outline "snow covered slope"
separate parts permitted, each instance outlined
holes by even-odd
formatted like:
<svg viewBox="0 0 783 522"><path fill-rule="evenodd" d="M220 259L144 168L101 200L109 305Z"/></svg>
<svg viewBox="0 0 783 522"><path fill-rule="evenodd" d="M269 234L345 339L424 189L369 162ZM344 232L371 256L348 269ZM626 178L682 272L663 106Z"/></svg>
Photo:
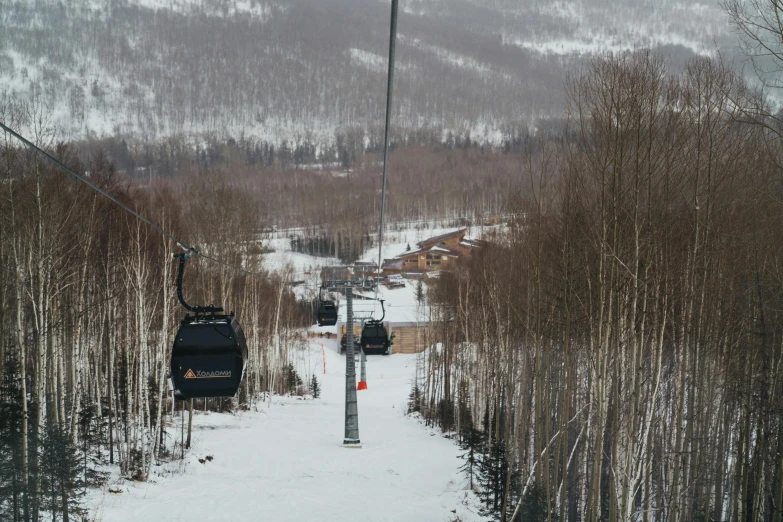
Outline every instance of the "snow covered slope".
<svg viewBox="0 0 783 522"><path fill-rule="evenodd" d="M459 472L458 446L403 414L415 368L416 356L368 357L368 390L358 392L359 424L363 449L343 449L345 358L337 354L334 346L313 344L300 361L300 370L315 372L322 385L322 399L273 398L271 404L258 404L257 411L227 414L196 414L194 421L194 445L186 457L183 474L153 476L148 483L124 482L107 486L122 493L96 492L90 500L93 519L109 522L152 520L181 521L277 521L330 520L447 522L457 516L463 521L477 521L474 495L464 490L464 482ZM214 458L202 464L197 460L208 455ZM323 375L324 355L327 373Z"/></svg>

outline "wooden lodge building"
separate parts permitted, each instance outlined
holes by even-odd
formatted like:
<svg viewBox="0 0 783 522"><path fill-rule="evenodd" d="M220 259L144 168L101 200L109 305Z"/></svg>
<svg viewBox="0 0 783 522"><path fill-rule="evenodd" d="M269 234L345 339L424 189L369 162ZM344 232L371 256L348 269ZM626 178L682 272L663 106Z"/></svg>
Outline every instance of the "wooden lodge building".
<svg viewBox="0 0 783 522"><path fill-rule="evenodd" d="M463 256L469 256L472 250L479 246L479 241L464 239L468 229L461 229L453 232L433 237L417 243L417 250L406 252L392 259L385 259L382 268L383 275L388 275L404 273L421 273L440 270Z"/></svg>
<svg viewBox="0 0 783 522"><path fill-rule="evenodd" d="M423 352L428 345L426 338L426 323L404 322L396 322L384 321L384 324L390 337L393 337L393 343L391 349L391 354L413 354ZM344 322L340 322L338 330L338 339L341 339L348 329ZM354 337L361 338L362 324L354 325Z"/></svg>
<svg viewBox="0 0 783 522"><path fill-rule="evenodd" d="M392 259L385 259L381 270L384 276L401 274L405 277L418 277L441 270L464 256L470 256L473 250L481 245L480 241L466 239L467 228L440 235L418 242L416 250L406 252ZM437 334L429 329L427 320L418 320L409 313L394 313L396 309L387 307L387 313L384 324L390 337L393 336L392 354L409 353L419 353L438 341ZM354 326L354 336L361 337L362 323L362 308L360 300L354 302L355 321ZM342 312L336 326L338 341L345 334L347 328ZM372 273L377 265L369 261L366 268L368 273ZM332 278L347 277L349 275L338 272L328 274ZM362 271L365 267L356 267L356 271Z"/></svg>

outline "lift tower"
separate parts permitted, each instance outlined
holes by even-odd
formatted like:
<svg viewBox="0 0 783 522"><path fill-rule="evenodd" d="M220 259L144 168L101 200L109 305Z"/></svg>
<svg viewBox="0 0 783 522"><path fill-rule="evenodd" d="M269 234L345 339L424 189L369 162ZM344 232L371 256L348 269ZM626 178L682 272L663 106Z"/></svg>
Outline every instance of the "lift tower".
<svg viewBox="0 0 783 522"><path fill-rule="evenodd" d="M344 293L346 300L346 377L345 388L346 392L345 407L345 426L343 446L351 448L361 448L361 442L359 434L356 373L354 343L354 330L353 291L356 287L367 290L373 288L377 281L365 278L353 279L353 268L348 266L349 278L344 280L330 279L324 282L324 287L330 290L338 290Z"/></svg>
<svg viewBox="0 0 783 522"><path fill-rule="evenodd" d="M353 301L353 281L345 281L346 303L346 377L345 422L345 431L343 443L343 447L354 448L361 448L361 443L359 435L358 416L358 410L356 388L356 376L354 354Z"/></svg>

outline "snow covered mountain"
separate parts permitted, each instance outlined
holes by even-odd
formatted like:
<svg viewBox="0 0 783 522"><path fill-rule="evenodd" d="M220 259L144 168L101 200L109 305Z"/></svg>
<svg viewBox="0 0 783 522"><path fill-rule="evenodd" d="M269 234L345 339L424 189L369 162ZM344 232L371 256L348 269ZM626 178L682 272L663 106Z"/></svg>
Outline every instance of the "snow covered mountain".
<svg viewBox="0 0 783 522"><path fill-rule="evenodd" d="M35 101L65 137L128 136L149 140L175 135L251 136L272 142L332 142L336 135L357 128L376 132L383 117L388 36L389 2L353 0L0 0L0 99ZM426 127L463 134L469 131L475 140L498 141L508 128L562 113L564 75L592 55L648 47L661 49L677 66L696 54L713 54L718 48L731 53L735 43L719 4L688 0L560 0L553 2L526 0L405 0L401 2L394 124L404 127Z"/></svg>

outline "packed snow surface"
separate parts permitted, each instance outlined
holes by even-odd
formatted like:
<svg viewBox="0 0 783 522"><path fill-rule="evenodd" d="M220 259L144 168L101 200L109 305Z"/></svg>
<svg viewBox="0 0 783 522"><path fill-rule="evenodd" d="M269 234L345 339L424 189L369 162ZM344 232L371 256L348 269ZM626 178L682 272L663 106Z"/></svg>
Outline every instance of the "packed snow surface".
<svg viewBox="0 0 783 522"><path fill-rule="evenodd" d="M334 339L315 342L297 358L303 380L314 372L323 386L321 399L277 398L253 406L253 411L230 414L195 414L193 425L193 444L179 472L152 476L147 483L114 482L91 497L91 520L136 522L141 520L192 521L274 521L333 520L446 522L458 516L463 521L479 521L473 493L466 492L455 443L428 429L418 421L403 414L415 369L416 355L369 356L367 366L369 390L357 392L362 449L343 449L345 378L345 357L337 354ZM120 493L108 493L108 489L121 489ZM209 455L213 461L198 462Z"/></svg>

